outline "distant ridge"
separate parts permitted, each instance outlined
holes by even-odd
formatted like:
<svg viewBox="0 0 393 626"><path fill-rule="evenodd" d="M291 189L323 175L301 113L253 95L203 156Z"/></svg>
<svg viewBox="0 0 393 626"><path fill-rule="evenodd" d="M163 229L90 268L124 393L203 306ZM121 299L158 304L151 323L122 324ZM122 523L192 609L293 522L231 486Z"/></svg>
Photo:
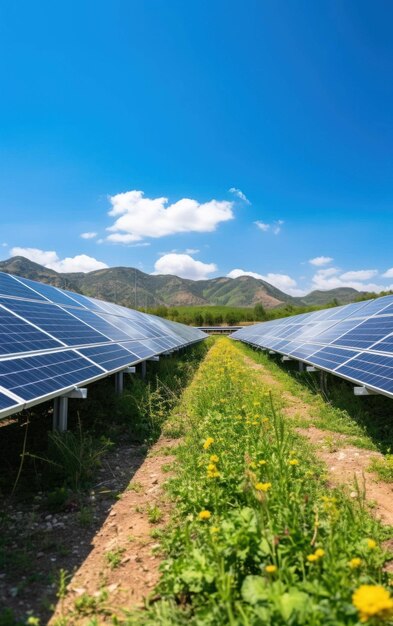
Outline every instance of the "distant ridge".
<svg viewBox="0 0 393 626"><path fill-rule="evenodd" d="M251 307L260 302L267 309L274 308L284 304L298 305L325 305L335 300L340 304L353 302L361 293L349 287L322 291L313 291L302 298L296 298L287 294L264 281L250 276L242 276L235 279L224 277L195 281L172 275L151 275L129 267L114 267L86 273L58 273L22 257L18 256L0 262L0 271L10 273L120 304L133 308L153 307L164 305L168 307L181 306L198 306L216 305L238 307Z"/></svg>

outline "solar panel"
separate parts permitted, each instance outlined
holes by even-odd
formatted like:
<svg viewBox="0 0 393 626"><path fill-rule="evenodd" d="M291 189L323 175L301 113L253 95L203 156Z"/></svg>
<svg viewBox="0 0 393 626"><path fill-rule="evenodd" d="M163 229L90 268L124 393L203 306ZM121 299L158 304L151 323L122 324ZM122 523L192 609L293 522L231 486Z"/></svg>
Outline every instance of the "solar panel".
<svg viewBox="0 0 393 626"><path fill-rule="evenodd" d="M0 272L0 418L28 406L63 393L72 387L90 382L157 354L199 341L207 336L200 330L120 306L33 281Z"/></svg>
<svg viewBox="0 0 393 626"><path fill-rule="evenodd" d="M370 300L287 318L285 324L280 319L244 328L232 334L231 338L275 351L281 354L295 358L345 378L393 397L393 295Z"/></svg>

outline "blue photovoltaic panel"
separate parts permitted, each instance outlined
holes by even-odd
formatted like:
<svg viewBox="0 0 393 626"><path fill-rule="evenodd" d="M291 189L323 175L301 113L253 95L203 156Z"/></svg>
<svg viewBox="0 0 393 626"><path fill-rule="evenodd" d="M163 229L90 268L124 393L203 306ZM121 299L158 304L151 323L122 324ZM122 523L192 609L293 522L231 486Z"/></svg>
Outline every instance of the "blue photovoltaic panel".
<svg viewBox="0 0 393 626"><path fill-rule="evenodd" d="M67 345L71 346L95 343L101 343L107 340L104 336L77 319L66 310L50 303L45 304L0 298L0 303L18 314L25 319L34 324Z"/></svg>
<svg viewBox="0 0 393 626"><path fill-rule="evenodd" d="M87 310L79 309L77 310L73 309L70 313L83 322L87 324L104 335L108 339L116 341L124 341L129 339L128 335L127 335L113 324L110 323L94 312Z"/></svg>
<svg viewBox="0 0 393 626"><path fill-rule="evenodd" d="M358 352L351 350L347 350L340 348L331 346L327 346L312 355L310 359L314 365L318 365L324 368L333 370L358 354Z"/></svg>
<svg viewBox="0 0 393 626"><path fill-rule="evenodd" d="M0 410L3 410L14 406L18 403L4 394L0 392Z"/></svg>
<svg viewBox="0 0 393 626"><path fill-rule="evenodd" d="M87 348L83 348L78 351L83 355L87 357L95 363L106 369L108 371L114 370L118 368L127 366L136 360L129 351L117 344L113 344L109 345L105 345Z"/></svg>
<svg viewBox="0 0 393 626"><path fill-rule="evenodd" d="M103 374L102 370L74 352L70 350L55 353L18 358L0 361L0 386L15 393L26 401L41 397L67 388Z"/></svg>
<svg viewBox="0 0 393 626"><path fill-rule="evenodd" d="M333 344L355 348L364 349L368 348L373 344L380 341L392 331L393 320L390 316L384 317L379 316L377 317L372 317L364 321L348 332L334 341Z"/></svg>
<svg viewBox="0 0 393 626"><path fill-rule="evenodd" d="M44 298L39 294L33 291L24 285L20 283L17 279L8 274L0 273L0 294L3 295L15 297L35 299L36 300L44 300Z"/></svg>
<svg viewBox="0 0 393 626"><path fill-rule="evenodd" d="M23 400L24 407L54 396L73 386L84 384L132 364L173 348L182 347L203 339L206 335L197 329L85 296L26 279L20 279L0 272L0 418L20 409L21 403L8 398L7 391L12 392Z"/></svg>
<svg viewBox="0 0 393 626"><path fill-rule="evenodd" d="M337 373L358 381L367 386L372 386L384 391L393 392L393 356L380 355L364 352L359 355L347 363L341 366L337 369Z"/></svg>
<svg viewBox="0 0 393 626"><path fill-rule="evenodd" d="M300 359L358 383L378 389L388 395L393 395L393 296L387 296L376 299L287 318L284 324L280 319L241 329L233 334L233 338Z"/></svg>
<svg viewBox="0 0 393 626"><path fill-rule="evenodd" d="M51 302L57 304L61 304L72 307L77 307L78 303L74 301L69 297L61 290L49 285L42 283L38 283L25 278L19 278L20 281L27 286L30 287L43 296Z"/></svg>
<svg viewBox="0 0 393 626"><path fill-rule="evenodd" d="M0 306L0 356L17 353L51 349L61 347L61 343L51 338L47 335L30 324Z"/></svg>
<svg viewBox="0 0 393 626"><path fill-rule="evenodd" d="M134 341L127 342L123 342L120 344L132 353L136 355L140 359L146 359L156 354L158 352L143 344L145 343Z"/></svg>

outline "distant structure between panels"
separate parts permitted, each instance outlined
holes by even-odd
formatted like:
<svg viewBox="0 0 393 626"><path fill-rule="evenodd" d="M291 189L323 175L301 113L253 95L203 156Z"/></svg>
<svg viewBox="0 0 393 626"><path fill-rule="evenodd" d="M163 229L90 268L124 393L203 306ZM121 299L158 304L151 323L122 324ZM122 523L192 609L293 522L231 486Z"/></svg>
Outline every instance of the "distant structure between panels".
<svg viewBox="0 0 393 626"><path fill-rule="evenodd" d="M379 393L393 398L393 296L386 296L375 299L262 323L247 327L234 333L232 338L272 352L281 354L286 358L295 359L315 368L331 373L361 386L355 389L360 395Z"/></svg>
<svg viewBox="0 0 393 626"><path fill-rule="evenodd" d="M71 393L81 386L122 371L134 365L202 340L206 335L200 330L110 303L16 276L0 272L0 419L39 403Z"/></svg>

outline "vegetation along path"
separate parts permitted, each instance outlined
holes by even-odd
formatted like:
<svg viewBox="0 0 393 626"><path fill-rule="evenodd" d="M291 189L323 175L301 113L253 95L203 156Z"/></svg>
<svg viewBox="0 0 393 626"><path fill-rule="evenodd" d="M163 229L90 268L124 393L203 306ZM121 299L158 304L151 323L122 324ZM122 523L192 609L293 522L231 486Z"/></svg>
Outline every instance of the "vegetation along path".
<svg viewBox="0 0 393 626"><path fill-rule="evenodd" d="M341 412L323 404L322 400L258 354L226 338L216 340L164 425L164 432L105 521L93 541L93 550L71 580L65 578L58 591L59 603L51 622L52 626L113 624L118 625L264 626L332 626L393 623L393 599L390 594L389 551L392 530L370 511L360 479L349 488L334 480L308 439L321 437L327 424L332 428L325 446L342 451L360 445L359 452L373 445L362 429ZM344 439L332 434L336 427Z"/></svg>

